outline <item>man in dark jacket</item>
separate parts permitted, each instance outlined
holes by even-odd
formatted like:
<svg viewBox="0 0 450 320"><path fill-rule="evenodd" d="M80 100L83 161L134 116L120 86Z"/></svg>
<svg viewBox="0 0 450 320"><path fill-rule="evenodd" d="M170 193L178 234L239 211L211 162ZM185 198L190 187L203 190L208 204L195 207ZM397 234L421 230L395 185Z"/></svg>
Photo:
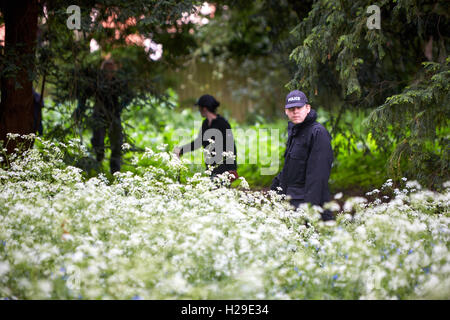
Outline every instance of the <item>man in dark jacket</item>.
<svg viewBox="0 0 450 320"><path fill-rule="evenodd" d="M276 190L291 197L291 205L297 207L302 203L308 203L321 206L326 202L330 200L330 194L328 186L328 181L333 160L333 153L331 145L331 137L326 128L316 121L317 114L308 103L307 98L303 92L295 90L287 95L286 99L285 112L289 119L288 126L288 137L285 154L284 153L285 160L283 169L274 179L271 186L271 190ZM326 211L322 216L325 221L332 217L330 212Z"/></svg>
<svg viewBox="0 0 450 320"><path fill-rule="evenodd" d="M118 77L119 67L117 63L112 59L107 59L102 62L100 69L96 74L96 80L86 86L80 95L77 108L74 114L76 120L79 121L86 108L86 102L89 97L94 98L95 102L92 117L92 127L93 133L91 141L96 157L96 159L100 164L103 160L105 155L105 143L106 133L109 137L111 153L110 162L110 172L113 173L120 171L123 139L123 133L121 121L121 112L131 101L128 85L124 79ZM92 77L94 74L87 74Z"/></svg>
<svg viewBox="0 0 450 320"><path fill-rule="evenodd" d="M105 146L104 142L106 134L108 131L111 149L110 166L110 173L120 171L123 136L121 122L121 114L123 106L120 102L120 81L115 77L117 72L117 64L111 59L106 59L101 66L101 71L98 76L96 91L96 99L93 114L94 126L93 131L93 135L91 139L92 145L96 154L97 161L101 162L104 157L104 152Z"/></svg>
<svg viewBox="0 0 450 320"><path fill-rule="evenodd" d="M217 113L217 109L220 104L213 96L206 94L199 98L195 105L199 107L200 115L205 118L197 138L193 141L183 146L175 148L174 151L179 157L185 153L193 151L201 147L215 153L215 156L205 155L205 165L211 165L215 167L212 172L211 177L227 172L235 177L230 179L231 182L238 178L236 157L236 148L230 124L226 119ZM224 157L222 152L232 153L235 157ZM209 139L214 140L214 143L210 143Z"/></svg>

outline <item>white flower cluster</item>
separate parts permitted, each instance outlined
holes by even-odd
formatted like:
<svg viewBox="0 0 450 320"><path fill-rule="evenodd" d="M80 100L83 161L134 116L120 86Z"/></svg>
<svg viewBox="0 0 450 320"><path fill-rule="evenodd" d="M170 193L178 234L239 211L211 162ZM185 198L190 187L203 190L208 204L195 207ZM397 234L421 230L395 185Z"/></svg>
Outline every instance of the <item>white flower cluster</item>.
<svg viewBox="0 0 450 320"><path fill-rule="evenodd" d="M32 150L23 157L15 158L8 170L0 170L0 298L17 299L313 299L377 299L450 298L450 234L449 189L444 193L436 193L426 190L408 194L400 193L389 203L367 203L363 197L348 200L335 222L320 221L321 208L303 205L295 211L281 194L271 191L266 193L227 187L202 174L196 174L183 185L172 177L169 171L156 166L144 167L140 173L118 172L112 184L103 176L86 180L78 168L67 166L61 161L64 150L43 141L44 146L40 152ZM184 166L179 159L169 154L148 149L145 154L175 172ZM333 202L327 207L334 211L340 210L339 204ZM249 187L243 177L240 187ZM229 178L224 174L222 183Z"/></svg>

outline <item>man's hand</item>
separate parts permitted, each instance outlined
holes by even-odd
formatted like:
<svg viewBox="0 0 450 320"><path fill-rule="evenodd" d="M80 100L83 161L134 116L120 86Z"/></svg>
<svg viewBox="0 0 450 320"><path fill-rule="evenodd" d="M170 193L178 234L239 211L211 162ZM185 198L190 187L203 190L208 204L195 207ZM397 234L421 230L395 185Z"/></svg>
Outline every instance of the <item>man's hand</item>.
<svg viewBox="0 0 450 320"><path fill-rule="evenodd" d="M174 147L173 152L179 159L180 157L181 148L177 147Z"/></svg>

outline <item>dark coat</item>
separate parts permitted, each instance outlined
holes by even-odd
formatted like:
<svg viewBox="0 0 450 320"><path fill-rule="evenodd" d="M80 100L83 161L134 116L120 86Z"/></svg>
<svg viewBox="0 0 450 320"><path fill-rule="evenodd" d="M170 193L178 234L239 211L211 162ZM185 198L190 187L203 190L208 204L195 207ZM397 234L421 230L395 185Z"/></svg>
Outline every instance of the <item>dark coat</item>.
<svg viewBox="0 0 450 320"><path fill-rule="evenodd" d="M272 182L271 189L275 191L278 186L282 188L281 193L289 195L294 200L298 203L307 202L316 205L321 205L330 200L330 194L328 186L328 181L333 160L333 153L331 145L331 137L327 130L320 123L316 122L317 116L315 110L311 109L309 113L303 122L295 125L291 122L288 123L288 139L286 147L284 165L282 170Z"/></svg>
<svg viewBox="0 0 450 320"><path fill-rule="evenodd" d="M42 108L44 107L43 102L42 100L41 102L41 95L39 94L33 89L32 91L33 93L33 100L34 106L33 110L34 128L34 132L38 132L41 137L43 133L42 116Z"/></svg>
<svg viewBox="0 0 450 320"><path fill-rule="evenodd" d="M202 124L202 127L196 139L190 143L187 144L181 147L180 156L185 153L193 151L201 147L206 148L211 144L204 136L206 131L210 129L215 129L219 130L222 136L223 146L223 150L221 151L232 152L236 157L236 147L234 142L234 138L231 131L231 127L227 120L220 115L217 115L216 119L212 119L211 125L208 124L208 119L205 119ZM223 158L220 164L213 170L212 175L215 175L223 173L226 171L237 171L237 165L236 158L232 161ZM208 162L205 160L207 165L218 165L214 161ZM213 150L217 152L221 152L217 150ZM214 140L216 138L211 138Z"/></svg>

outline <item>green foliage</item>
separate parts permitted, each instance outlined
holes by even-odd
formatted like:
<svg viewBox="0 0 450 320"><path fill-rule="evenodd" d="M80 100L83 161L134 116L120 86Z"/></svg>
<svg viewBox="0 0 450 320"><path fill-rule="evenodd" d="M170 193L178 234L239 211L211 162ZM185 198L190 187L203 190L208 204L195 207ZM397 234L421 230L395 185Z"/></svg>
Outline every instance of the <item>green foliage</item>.
<svg viewBox="0 0 450 320"><path fill-rule="evenodd" d="M208 24L196 27L194 35L197 45L191 56L193 65L206 64L205 72L212 73L214 80L221 81L221 85L217 92L246 109L239 112L245 114L238 120L254 120L255 117L260 116L272 121L282 115L280 105L284 98L286 91L282 86L289 78L295 65L289 61L289 53L295 46L295 42L289 34L289 30L297 24L298 17L293 7L292 1L239 1L215 1L216 9L214 18L210 19ZM202 86L210 83L199 82ZM200 81L204 81L204 77L200 76Z"/></svg>
<svg viewBox="0 0 450 320"><path fill-rule="evenodd" d="M450 57L445 64L433 63L424 63L425 74L421 80L407 87L399 94L389 97L384 104L372 112L368 120L372 125L372 131L378 143L382 145L390 133L399 144L391 156L389 166L389 175L398 180L401 176L414 177L430 188L434 187L449 179L450 159L450 95Z"/></svg>
<svg viewBox="0 0 450 320"><path fill-rule="evenodd" d="M365 11L373 2L368 0L350 1L338 1L321 0L315 2L306 18L299 23L292 33L301 43L289 56L297 63L297 72L287 86L292 89L303 89L313 103L335 113L340 104L347 108L372 109L378 106L366 123L372 130L372 136L384 151L390 150L393 144L398 146L390 158L389 173L395 179L406 176L419 180L431 188L449 177L448 135L443 128L448 127L449 111L447 54L450 50L448 33L440 32L450 28L448 16L448 1L438 1L434 3L383 0L376 3L381 9L381 29L369 29L366 25L369 16ZM329 104L330 96L336 103Z"/></svg>
<svg viewBox="0 0 450 320"><path fill-rule="evenodd" d="M145 100L149 93L163 101L168 99L164 92L171 82L163 76L170 65L182 64L184 57L195 44L189 31L192 26L191 22L177 26L175 34L170 30L184 14L194 12L199 2L190 0L182 1L117 1L80 1L76 4L81 8L81 29L71 31L66 24L69 14L65 10L74 3L68 1L52 0L45 2L45 9L41 5L39 16L39 32L36 56L36 69L38 77L35 86L39 92L43 81L45 81L45 93L50 94L55 104L54 109L70 102L74 111L78 101L90 110L95 102L95 92L101 64L106 57L113 58L119 69L115 76L118 84L127 89L120 93L120 99L130 101L134 99L140 101L144 100L146 108L153 105ZM149 55L153 52L144 50L144 37L164 46L163 57L157 61L150 60ZM89 126L89 117L78 118L78 124L81 128ZM90 44L94 40L99 44L100 50L91 53Z"/></svg>
<svg viewBox="0 0 450 320"><path fill-rule="evenodd" d="M144 168L152 165L157 167L161 165L159 161L142 155L149 149L162 148L167 151L172 151L174 147L190 142L196 137L203 120L197 110L192 108L180 109L176 93L170 89L166 94L169 98L166 102L151 98L145 100L154 105L150 108L134 103L123 112L122 119L126 134L125 141L128 146L124 151L122 172L129 171L139 174L136 168ZM358 190L359 195L383 183L388 178L387 171L388 155L393 149L380 149L371 133L362 124L365 114L347 110L343 114L339 123L341 132L332 135L332 146L335 158L330 179L330 187L333 193ZM287 119L281 119L276 122L267 122L261 118L252 124L240 124L228 115L223 115L229 120L235 136L238 155L238 175L245 177L250 186L255 189L264 189L269 187L273 178L282 168L284 161L283 155L287 138ZM71 139L77 138L87 150L93 150L90 144L91 132L90 128L81 128L73 125L70 120L72 107L68 104L63 104L56 108L51 100L45 100L49 110L44 115L44 131L45 137L51 139L57 144L61 143L68 144ZM100 172L112 180L108 167L109 149L102 164L97 163L92 153L85 154L72 161L67 157L67 163L82 168L88 176L95 176ZM183 183L197 172L202 172L206 169L203 164L203 155L202 148L181 157L190 161L185 164L189 170L179 172L176 178ZM321 108L318 121L326 126L331 132L331 114ZM272 174L262 174L261 168L271 168Z"/></svg>
<svg viewBox="0 0 450 320"><path fill-rule="evenodd" d="M341 192L353 194L360 194L364 191L371 190L377 186L381 185L388 177L387 168L388 154L381 151L374 144L370 151L364 150L361 142L354 143L353 139L349 141L344 138L343 135L338 135L337 140L345 139L349 145L358 149L349 153L345 151L337 154L331 173L329 184L332 193L336 193ZM370 135L367 138L367 143L374 142ZM336 145L340 141L336 141L332 144Z"/></svg>

